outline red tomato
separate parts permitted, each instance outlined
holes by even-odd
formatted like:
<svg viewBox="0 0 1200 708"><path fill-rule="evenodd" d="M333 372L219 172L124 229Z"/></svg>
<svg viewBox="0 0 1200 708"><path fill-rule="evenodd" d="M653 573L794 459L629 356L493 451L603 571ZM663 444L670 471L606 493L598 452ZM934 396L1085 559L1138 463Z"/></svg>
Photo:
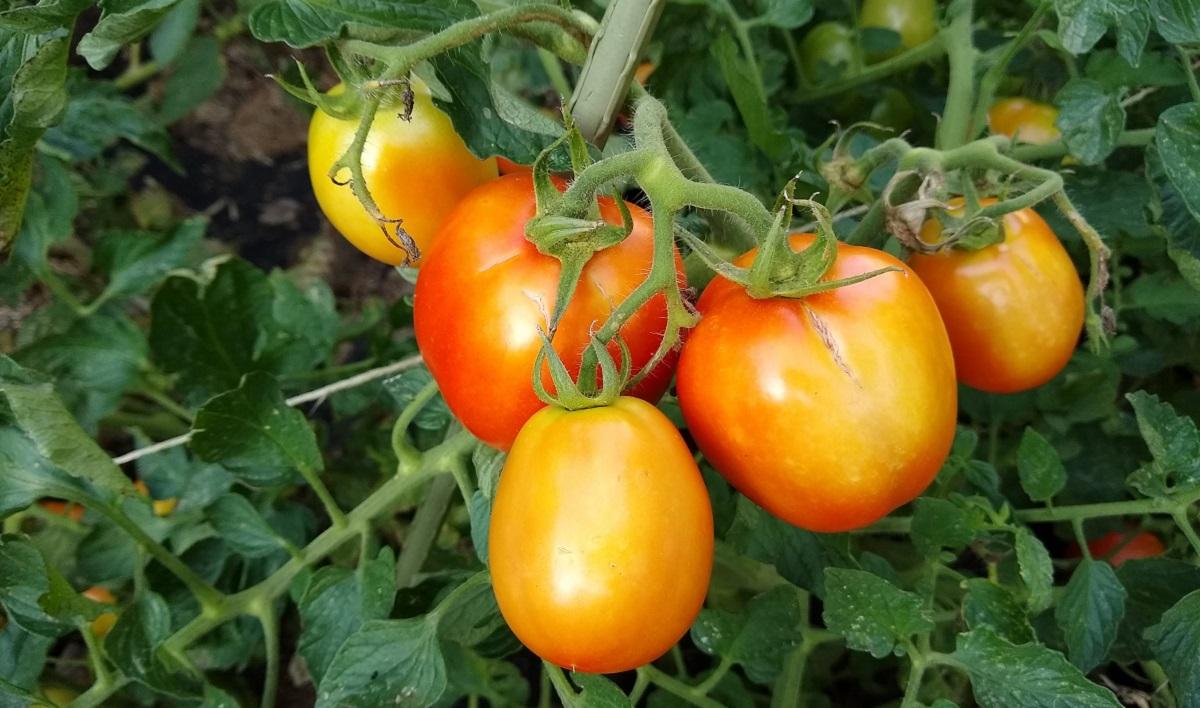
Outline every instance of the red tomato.
<svg viewBox="0 0 1200 708"><path fill-rule="evenodd" d="M427 89L420 81L413 81L414 107L410 121L402 120L400 106L380 107L372 123L362 156L364 180L383 216L403 219L403 227L422 251L428 249L441 223L463 195L498 174L494 159L481 160L472 155L452 125L449 117L434 105ZM308 163L311 182L320 207L335 228L364 254L393 266L405 262L405 250L392 243L354 195L350 186L333 182L327 172L352 143L359 119L343 120L316 109L309 128ZM340 171L339 183L349 178L349 170ZM334 95L344 90L340 84L329 92Z"/></svg>
<svg viewBox="0 0 1200 708"><path fill-rule="evenodd" d="M772 514L804 529L832 533L866 526L919 495L937 474L950 448L956 425L956 389L949 341L934 302L920 280L900 262L878 250L839 243L837 259L825 279L843 279L889 266L900 269L859 283L801 298L752 299L742 287L717 276L697 303L703 319L689 334L680 359L677 387L683 415L702 452L736 488ZM811 233L792 237L795 251L814 242ZM757 254L753 250L734 261L748 267Z"/></svg>
<svg viewBox="0 0 1200 708"><path fill-rule="evenodd" d="M493 505L489 534L489 564L499 609L518 638L540 657L569 669L593 673L610 673L633 669L660 657L687 631L701 608L709 582L713 553L713 518L706 488L691 453L672 423L650 403L624 396L610 406L568 412L554 406L541 410L522 428L505 463Z"/></svg>
<svg viewBox="0 0 1200 708"><path fill-rule="evenodd" d="M1030 208L1006 214L1002 219L1003 241L976 251L953 249L933 254L914 254L908 263L923 280L937 302L952 341L959 380L979 390L996 393L1011 393L1038 387L1053 378L1071 359L1083 325L1085 302L1084 290L1070 257L1044 220ZM942 226L931 218L922 229L922 239L935 241Z"/></svg>
<svg viewBox="0 0 1200 708"><path fill-rule="evenodd" d="M1113 531L1088 541L1088 547L1092 556L1097 559L1106 559L1112 566L1117 567L1129 560L1161 556L1165 551L1165 546L1157 536L1148 532L1121 532ZM1068 554L1077 557L1081 554L1077 544L1072 544Z"/></svg>
<svg viewBox="0 0 1200 708"><path fill-rule="evenodd" d="M77 522L81 521L86 511L83 506L69 502L58 500L43 500L39 502L40 506L51 513L66 517Z"/></svg>
<svg viewBox="0 0 1200 708"><path fill-rule="evenodd" d="M468 194L448 219L422 268L415 290L415 332L420 349L452 412L475 435L495 447L507 450L523 424L544 405L533 392L531 379L535 360L542 345L539 329L545 329L554 306L561 265L557 259L540 253L525 237L525 224L536 214L532 175L520 173L504 176ZM571 304L567 307L552 343L571 373L576 374L590 334L645 278L652 262L653 240L650 216L636 205L628 204L635 227L623 242L595 254L585 267ZM660 343L667 316L665 301L659 294L646 303L620 328L621 337L630 349L635 372L648 362ZM661 365L628 393L652 401L658 400L669 384L676 358L673 352ZM622 222L619 211L612 199L600 198L602 217L614 225ZM553 390L547 365L542 372L547 390ZM683 281L682 261L676 253L676 267ZM615 342L609 347L619 362L619 349Z"/></svg>
<svg viewBox="0 0 1200 708"><path fill-rule="evenodd" d="M1056 124L1058 110L1053 106L1022 98L1008 98L997 101L988 111L988 127L993 133L1006 135L1021 142L1041 145L1056 142L1061 138L1061 133Z"/></svg>
<svg viewBox="0 0 1200 708"><path fill-rule="evenodd" d="M522 172L531 172L532 166L517 163L505 157L496 157L499 174L504 175Z"/></svg>

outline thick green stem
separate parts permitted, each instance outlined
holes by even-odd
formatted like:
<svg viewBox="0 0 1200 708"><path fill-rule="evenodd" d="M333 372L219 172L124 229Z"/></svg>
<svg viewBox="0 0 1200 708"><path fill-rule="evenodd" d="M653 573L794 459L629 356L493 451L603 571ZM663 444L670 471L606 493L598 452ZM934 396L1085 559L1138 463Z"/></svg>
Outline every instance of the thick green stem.
<svg viewBox="0 0 1200 708"><path fill-rule="evenodd" d="M398 588L404 589L413 585L416 576L426 559L440 528L451 499L456 489L455 478L449 474L442 474L435 478L419 507L405 537L401 551L396 564L396 582Z"/></svg>
<svg viewBox="0 0 1200 708"><path fill-rule="evenodd" d="M266 664L265 671L265 678L261 701L262 708L272 708L275 703L280 671L280 642L278 620L270 601L257 604L251 611L259 621L264 635Z"/></svg>
<svg viewBox="0 0 1200 708"><path fill-rule="evenodd" d="M1045 145L1018 145L1009 150L1009 155L1015 159L1023 162L1027 162L1045 159L1054 159L1064 157L1068 152L1066 145L1061 140ZM1117 147L1143 147L1149 144L1154 140L1155 128L1145 128L1125 131L1118 136L1116 143Z"/></svg>
<svg viewBox="0 0 1200 708"><path fill-rule="evenodd" d="M927 663L925 659L911 643L907 648L910 661L910 669L901 705L902 708L917 708L922 705L919 700L919 694Z"/></svg>
<svg viewBox="0 0 1200 708"><path fill-rule="evenodd" d="M700 708L722 708L722 704L706 696L696 687L682 682L656 668L651 663L640 668L638 672L644 672L651 682L668 692Z"/></svg>
<svg viewBox="0 0 1200 708"><path fill-rule="evenodd" d="M976 53L972 39L972 26L973 8L970 0L963 0L955 5L959 11L951 20L948 26L939 33L947 49L950 70L949 87L943 115L938 127L936 144L940 149L947 150L962 146L968 139L968 131L974 100L974 68Z"/></svg>
<svg viewBox="0 0 1200 708"><path fill-rule="evenodd" d="M315 492L325 509L335 527L342 527L346 525L346 517L334 498L321 479L317 471L305 465L300 465L298 469L301 475Z"/></svg>

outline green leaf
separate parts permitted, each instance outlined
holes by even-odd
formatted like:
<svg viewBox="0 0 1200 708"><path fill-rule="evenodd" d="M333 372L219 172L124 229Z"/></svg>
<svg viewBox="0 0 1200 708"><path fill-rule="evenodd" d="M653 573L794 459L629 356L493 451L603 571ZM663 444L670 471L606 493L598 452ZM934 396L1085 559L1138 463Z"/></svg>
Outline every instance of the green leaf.
<svg viewBox="0 0 1200 708"><path fill-rule="evenodd" d="M1125 304L1122 311L1133 309L1143 311L1148 316L1167 321L1177 325L1185 325L1200 317L1200 290L1183 278L1168 272L1143 272L1125 291Z"/></svg>
<svg viewBox="0 0 1200 708"><path fill-rule="evenodd" d="M506 626L499 610L490 581L490 575L485 571L480 571L455 588L437 606L438 633L441 638L469 647L480 644Z"/></svg>
<svg viewBox="0 0 1200 708"><path fill-rule="evenodd" d="M1020 576L1024 582L1028 593L1027 601L1031 612L1038 613L1048 608L1052 602L1053 572L1052 560L1046 548L1030 530L1024 527L1018 527L1015 532L1015 547Z"/></svg>
<svg viewBox="0 0 1200 708"><path fill-rule="evenodd" d="M1152 0L1153 13L1158 33L1168 42L1174 44L1200 44L1200 3L1196 0Z"/></svg>
<svg viewBox="0 0 1200 708"><path fill-rule="evenodd" d="M1013 594L1002 586L982 578L973 578L967 581L967 593L963 601L962 612L968 628L972 629L987 628L1007 640L1015 644L1022 644L1035 641L1036 636L1024 607Z"/></svg>
<svg viewBox="0 0 1200 708"><path fill-rule="evenodd" d="M1164 613L1187 594L1200 589L1200 569L1190 563L1174 559L1162 558L1148 558L1125 561L1117 571L1118 578L1127 591L1126 609L1114 654L1132 659L1147 660L1153 658L1153 650L1143 636L1145 630L1160 621Z"/></svg>
<svg viewBox="0 0 1200 708"><path fill-rule="evenodd" d="M1145 494L1152 496L1165 494L1170 488L1186 488L1200 483L1200 432L1192 418L1177 415L1173 407L1168 403L1159 401L1157 396L1139 390L1126 395L1134 409L1139 429L1154 461L1144 465L1130 476L1129 483Z"/></svg>
<svg viewBox="0 0 1200 708"><path fill-rule="evenodd" d="M165 129L138 103L117 91L111 84L88 80L81 74L74 74L68 82L70 98L61 122L45 132L41 146L59 158L76 162L92 160L123 139L153 154L178 171L182 171L171 150L170 139Z"/></svg>
<svg viewBox="0 0 1200 708"><path fill-rule="evenodd" d="M107 67L122 47L139 39L150 31L179 0L100 0L103 13L99 22L80 40L77 51L93 69L101 70Z"/></svg>
<svg viewBox="0 0 1200 708"><path fill-rule="evenodd" d="M1019 444L1017 460L1019 476L1022 487L1033 501L1044 502L1051 500L1066 484L1066 470L1056 450L1043 436L1031 427L1026 427Z"/></svg>
<svg viewBox="0 0 1200 708"><path fill-rule="evenodd" d="M34 443L16 429L0 427L0 519L26 508L42 497L64 498L68 496L77 497L86 492L76 480L47 462L38 452Z"/></svg>
<svg viewBox="0 0 1200 708"><path fill-rule="evenodd" d="M921 497L915 501L911 527L912 541L917 548L925 557L936 557L944 547L954 551L959 551L972 541L975 535L975 527L967 511L953 502L932 497Z"/></svg>
<svg viewBox="0 0 1200 708"><path fill-rule="evenodd" d="M986 629L976 629L958 636L957 648L953 655L968 670L975 699L984 708L1060 708L1067 705L1073 708L1119 708L1119 704L1111 692L1090 681L1060 653L1037 644L1015 645Z"/></svg>
<svg viewBox="0 0 1200 708"><path fill-rule="evenodd" d="M200 0L179 0L164 16L149 37L148 44L152 58L161 66L171 65L181 55L195 31L200 14Z"/></svg>
<svg viewBox="0 0 1200 708"><path fill-rule="evenodd" d="M398 375L383 381L383 387L390 394L398 408L402 409L410 403L426 385L434 381L432 375L425 366L421 365L407 370ZM436 431L444 429L453 418L443 398L438 394L424 406L413 420L413 426L427 430Z"/></svg>
<svg viewBox="0 0 1200 708"><path fill-rule="evenodd" d="M627 696L615 683L601 675L577 673L571 673L572 680L580 687L581 692L574 704L573 708L630 708L632 704Z"/></svg>
<svg viewBox="0 0 1200 708"><path fill-rule="evenodd" d="M307 470L315 473L323 470L323 459L314 434L303 414L287 405L274 379L264 373L251 373L246 376L238 388L215 397L200 408L195 417L191 447L201 460L222 464L245 483L256 486L273 486L293 480L292 470Z"/></svg>
<svg viewBox="0 0 1200 708"><path fill-rule="evenodd" d="M344 642L331 661L317 697L317 708L331 708L345 706L373 706L384 705L416 708L434 704L446 689L447 683L445 663L439 648L435 627L422 617L402 620L376 620L367 622Z"/></svg>
<svg viewBox="0 0 1200 708"><path fill-rule="evenodd" d="M755 560L773 565L781 576L793 583L812 592L818 597L824 597L824 570L830 563L832 552L822 541L821 536L793 526L772 516L744 497L738 497L735 519L725 539L740 553Z"/></svg>
<svg viewBox="0 0 1200 708"><path fill-rule="evenodd" d="M215 38L207 36L195 36L184 48L164 86L162 99L158 107L157 120L163 124L175 123L216 93L223 84L226 76L226 66L220 50L220 45Z"/></svg>
<svg viewBox="0 0 1200 708"><path fill-rule="evenodd" d="M67 59L69 44L68 38L57 38L44 43L32 57L22 65L14 77L10 97L13 110L12 125L22 128L35 129L45 129L57 124L63 115L67 101L65 86L67 75Z"/></svg>
<svg viewBox="0 0 1200 708"><path fill-rule="evenodd" d="M712 50L718 61L723 76L753 143L772 159L782 158L787 146L787 140L777 129L770 114L769 104L763 90L761 78L745 58L741 56L738 46L728 33L722 33L712 45Z"/></svg>
<svg viewBox="0 0 1200 708"><path fill-rule="evenodd" d="M172 270L188 264L201 243L207 224L203 218L195 218L182 222L172 233L159 233L143 231L110 231L103 234L94 251L94 263L97 269L108 277L108 282L100 299L107 300L143 293L156 285Z"/></svg>
<svg viewBox="0 0 1200 708"><path fill-rule="evenodd" d="M120 494L133 494L132 484L106 453L78 424L55 393L52 385L45 383L38 384L20 383L0 369L0 392L6 399L18 425L36 445L41 455L72 476L90 483L99 490L104 498L111 499ZM0 363L12 361L0 356Z"/></svg>
<svg viewBox="0 0 1200 708"><path fill-rule="evenodd" d="M34 4L19 6L0 12L0 29L8 29L18 32L23 32L30 35L47 33L57 29L68 28L73 22L78 14L92 5L91 0L41 0Z"/></svg>
<svg viewBox="0 0 1200 708"><path fill-rule="evenodd" d="M468 503L472 544L480 561L486 566L488 562L488 536L491 508L506 454L487 445L478 445L472 453L472 462L475 472L478 486Z"/></svg>
<svg viewBox="0 0 1200 708"><path fill-rule="evenodd" d="M1056 123L1061 130L1064 141L1072 154L1088 165L1096 164L1104 160L1116 147L1117 139L1125 126L1126 114L1117 94L1108 92L1100 82L1089 79L1072 79L1055 95L1055 103L1061 111Z"/></svg>
<svg viewBox="0 0 1200 708"><path fill-rule="evenodd" d="M78 210L78 199L68 171L62 162L40 153L31 166L35 179L27 198L22 194L24 210L19 232L9 264L0 265L0 299L13 299L27 288L36 275L45 272L48 249L72 235L73 222ZM0 190L0 204L7 195L5 190ZM0 183L10 184L15 192L16 185L0 179Z"/></svg>
<svg viewBox="0 0 1200 708"><path fill-rule="evenodd" d="M1160 113L1156 127L1155 139L1164 172L1194 217L1200 221L1200 103L1187 103L1173 106Z"/></svg>
<svg viewBox="0 0 1200 708"><path fill-rule="evenodd" d="M285 542L259 513L245 496L230 493L218 498L207 510L207 518L221 538L234 552L249 558L262 558L276 553L285 547Z"/></svg>
<svg viewBox="0 0 1200 708"><path fill-rule="evenodd" d="M42 672L48 652L56 639L28 632L15 623L11 622L0 631L0 677L20 689L33 690L37 685ZM29 705L27 701L5 702L0 695L0 706L7 708L25 708Z"/></svg>
<svg viewBox="0 0 1200 708"><path fill-rule="evenodd" d="M812 18L814 12L811 0L756 0L755 7L761 14L750 21L755 25L766 25L788 30L794 30L808 23Z"/></svg>
<svg viewBox="0 0 1200 708"><path fill-rule="evenodd" d="M458 704L459 700L474 695L486 699L491 705L506 706L529 705L530 689L529 684L516 666L506 660L490 658L452 642L444 642L441 647L446 664L449 689L442 697L440 705Z"/></svg>
<svg viewBox="0 0 1200 708"><path fill-rule="evenodd" d="M94 432L100 420L116 409L126 391L136 382L148 350L142 331L126 317L97 314L77 320L64 332L45 337L16 352L13 357L22 364L55 376L57 389L65 404L86 431Z"/></svg>
<svg viewBox="0 0 1200 708"><path fill-rule="evenodd" d="M1200 191L1194 183L1191 188L1190 201L1186 199L1167 174L1160 150L1156 145L1150 145L1146 151L1146 174L1158 194L1161 211L1161 221L1166 237L1169 257L1175 262L1184 278L1194 287L1200 289ZM1191 204L1196 204L1196 210L1192 209Z"/></svg>
<svg viewBox="0 0 1200 708"><path fill-rule="evenodd" d="M1177 57L1172 54L1155 52L1144 55L1138 66L1133 66L1114 50L1102 49L1087 55L1086 76L1099 81L1108 88L1113 90L1123 87L1158 86L1176 86L1185 83L1185 77ZM1108 173L1114 177L1128 173Z"/></svg>
<svg viewBox="0 0 1200 708"><path fill-rule="evenodd" d="M1085 672L1103 664L1114 641L1125 610L1126 593L1111 566L1107 562L1084 559L1077 567L1055 609L1055 618L1064 633L1071 662Z"/></svg>
<svg viewBox="0 0 1200 708"><path fill-rule="evenodd" d="M933 630L934 624L923 599L919 595L901 589L874 574L853 569L827 568L825 572L826 580L826 594L823 618L829 629L845 637L849 648L869 652L877 659L900 650L901 645L913 635Z"/></svg>
<svg viewBox="0 0 1200 708"><path fill-rule="evenodd" d="M104 641L105 654L127 676L154 690L176 698L189 698L199 694L200 686L182 673L174 674L155 651L170 635L172 629L170 611L162 597L152 592L145 592L121 612L115 625Z"/></svg>
<svg viewBox="0 0 1200 708"><path fill-rule="evenodd" d="M391 613L396 593L394 556L390 548L383 548L376 558L365 563L357 571L335 566L322 567L315 573L297 603L302 625L298 649L317 685L323 687L324 676L339 649L366 621L386 619Z"/></svg>
<svg viewBox="0 0 1200 708"><path fill-rule="evenodd" d="M284 42L293 47L300 48L322 43L335 38L347 27L360 26L389 29L402 28L415 32L430 33L444 28L457 21L477 14L473 5L462 0L339 0L333 2L323 2L319 0L269 0L256 5L250 13L248 23L252 34L259 40L269 42Z"/></svg>
<svg viewBox="0 0 1200 708"><path fill-rule="evenodd" d="M1170 680L1172 692L1176 697L1179 708L1200 708L1200 673L1195 669L1200 662L1200 591L1195 591L1185 596L1163 614L1161 622L1145 631L1145 638L1150 644L1157 659L1162 665Z"/></svg>
<svg viewBox="0 0 1200 708"><path fill-rule="evenodd" d="M39 136L26 133L20 136L0 141L0 184L5 184L5 189L0 190L0 257L6 254L21 227L24 210L32 179L33 165L33 150Z"/></svg>
<svg viewBox="0 0 1200 708"><path fill-rule="evenodd" d="M39 599L51 589L47 568L43 557L26 538L13 535L2 535L0 539L0 604L8 618L27 632L48 637L58 637L71 627L44 612Z"/></svg>
<svg viewBox="0 0 1200 708"><path fill-rule="evenodd" d="M780 585L753 598L741 613L709 608L702 610L691 629L691 640L705 653L726 658L743 667L749 680L769 686L781 672L786 655L802 640L801 632L808 620L804 592L787 585Z"/></svg>
<svg viewBox="0 0 1200 708"><path fill-rule="evenodd" d="M1077 56L1090 50L1111 26L1116 29L1118 51L1130 65L1138 66L1146 42L1151 24L1150 0L1054 0L1054 7L1059 17L1058 37L1064 49Z"/></svg>

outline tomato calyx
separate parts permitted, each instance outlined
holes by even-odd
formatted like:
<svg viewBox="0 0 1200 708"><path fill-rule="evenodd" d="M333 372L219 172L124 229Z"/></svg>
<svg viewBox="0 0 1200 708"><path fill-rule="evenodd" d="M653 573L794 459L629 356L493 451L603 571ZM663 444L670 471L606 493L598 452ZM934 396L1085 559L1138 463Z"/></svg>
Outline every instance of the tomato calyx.
<svg viewBox="0 0 1200 708"><path fill-rule="evenodd" d="M978 250L1004 240L1004 234L997 217L983 212L974 184L964 179L961 186L965 196L946 201L946 176L938 170L923 175L916 170L899 171L889 183L882 196L885 213L885 228L909 251L926 254L935 253L949 249ZM931 211L940 226L932 230L925 227ZM906 194L914 197L906 201Z"/></svg>
<svg viewBox="0 0 1200 708"><path fill-rule="evenodd" d="M581 367L578 383L574 380L552 343L550 334L540 332L543 343L534 363L532 381L534 391L538 398L546 404L572 411L609 405L619 398L629 381L632 368L632 356L628 347L618 334L614 338L621 352L621 363L617 363L599 338L593 334L589 338L588 352L594 357L599 370L599 387L595 385L597 375L586 367ZM554 390L553 394L545 387L541 375L543 364L548 364Z"/></svg>

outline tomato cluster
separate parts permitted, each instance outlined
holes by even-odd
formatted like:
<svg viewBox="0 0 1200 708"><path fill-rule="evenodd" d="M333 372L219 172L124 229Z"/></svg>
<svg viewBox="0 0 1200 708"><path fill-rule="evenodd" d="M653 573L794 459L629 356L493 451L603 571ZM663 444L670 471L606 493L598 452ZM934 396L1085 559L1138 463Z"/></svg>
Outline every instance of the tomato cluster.
<svg viewBox="0 0 1200 708"><path fill-rule="evenodd" d="M549 364L534 371L546 340L574 378L595 332L650 273L655 243L649 214L626 202L631 229L624 239L589 258L553 332L549 331L563 266L526 237L526 227L537 214L534 175L506 161L506 176L494 177L494 164L471 156L440 113L419 92L413 125L435 122L439 145L453 145L430 158L456 179L454 189L391 189L404 147L409 137L384 137L374 148L368 180L383 179L379 200L386 213L405 217L424 252L414 295L415 334L426 363L453 414L480 440L509 452L492 506L488 552L497 603L516 635L537 654L556 664L591 673L628 670L659 657L687 631L704 601L712 565L713 517L705 485L686 440L655 405L674 377L686 426L700 452L734 487L775 516L812 531L839 532L867 526L921 494L937 474L949 452L957 420L957 380L988 392L1012 392L1039 386L1063 368L1076 343L1085 310L1082 287L1070 259L1044 221L1028 208L1003 217L1001 241L973 252L955 249L911 256L907 264L877 249L840 244L824 281L871 277L799 297L752 294L724 276L713 279L695 305L702 318L676 352L643 373L662 341L668 318L666 298L657 294L620 322L619 342L608 343L614 360L626 349L631 374L645 373L615 403L572 411L545 405L535 392L534 376L552 392ZM340 194L324 176L348 129L319 113L313 124L314 184L331 221L364 251L395 263L390 244L376 231L351 225L370 218L344 186ZM924 30L905 31L894 14L868 14L862 19L895 28L906 44L929 38ZM598 214L608 224L624 224L623 211L613 199L598 198ZM789 246L794 254L814 246L813 234L791 236ZM938 242L941 222L929 220L922 238ZM748 269L760 255L752 249L733 264ZM675 254L678 286L686 286L682 260ZM371 130L390 129L394 117L384 116Z"/></svg>

